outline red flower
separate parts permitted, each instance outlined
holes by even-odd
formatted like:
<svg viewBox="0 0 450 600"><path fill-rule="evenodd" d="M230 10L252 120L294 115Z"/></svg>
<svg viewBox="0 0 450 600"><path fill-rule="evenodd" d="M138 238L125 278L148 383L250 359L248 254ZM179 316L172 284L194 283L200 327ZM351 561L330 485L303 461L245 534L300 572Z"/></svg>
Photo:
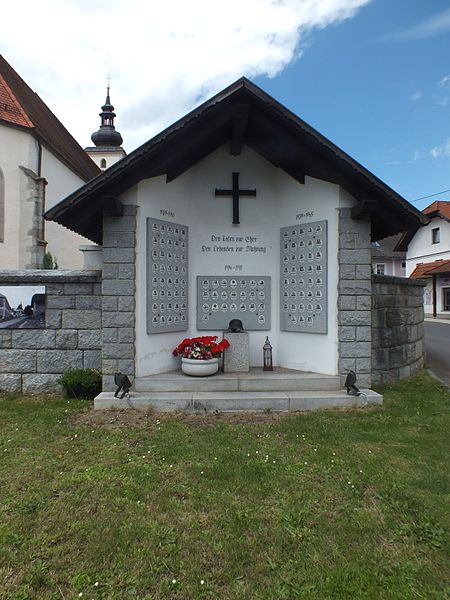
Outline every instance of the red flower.
<svg viewBox="0 0 450 600"><path fill-rule="evenodd" d="M189 338L185 338L173 351L173 356L178 356L180 355L185 358L189 358L199 360L205 360L220 356L223 351L230 346L228 340L224 339L217 343L218 336L199 336L201 337Z"/></svg>

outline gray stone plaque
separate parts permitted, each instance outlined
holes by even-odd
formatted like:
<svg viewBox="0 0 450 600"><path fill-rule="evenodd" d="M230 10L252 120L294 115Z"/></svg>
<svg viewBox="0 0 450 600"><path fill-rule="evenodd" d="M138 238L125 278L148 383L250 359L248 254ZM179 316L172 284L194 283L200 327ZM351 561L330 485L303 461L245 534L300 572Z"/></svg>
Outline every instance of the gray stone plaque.
<svg viewBox="0 0 450 600"><path fill-rule="evenodd" d="M147 218L147 333L152 334L169 332L184 331L188 330L188 226L151 218Z"/></svg>
<svg viewBox="0 0 450 600"><path fill-rule="evenodd" d="M327 220L280 228L280 330L285 331L327 334L327 316L328 294L327 277L328 273L327 238Z"/></svg>
<svg viewBox="0 0 450 600"><path fill-rule="evenodd" d="M211 275L209 276L197 276L197 330L226 330L231 319L241 319L245 330L270 330L271 300L271 278L267 276L233 276Z"/></svg>

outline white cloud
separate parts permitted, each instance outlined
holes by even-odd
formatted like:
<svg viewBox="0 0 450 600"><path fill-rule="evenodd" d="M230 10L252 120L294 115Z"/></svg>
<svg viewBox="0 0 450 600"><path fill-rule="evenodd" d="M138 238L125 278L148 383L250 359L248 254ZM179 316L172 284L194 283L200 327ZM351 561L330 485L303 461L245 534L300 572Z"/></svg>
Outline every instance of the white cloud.
<svg viewBox="0 0 450 600"><path fill-rule="evenodd" d="M445 75L439 82L438 86L445 89L449 89L450 87L450 75Z"/></svg>
<svg viewBox="0 0 450 600"><path fill-rule="evenodd" d="M435 158L446 157L450 158L450 138L448 138L444 143L439 146L434 147L430 152L433 157Z"/></svg>
<svg viewBox="0 0 450 600"><path fill-rule="evenodd" d="M83 146L90 145L89 135L99 127L98 113L105 97L107 73L111 73L111 99L117 112L116 127L123 134L125 147L130 151L212 94L242 75L252 78L259 75L275 76L307 50L307 36L313 31L352 17L371 0L231 0L222 3L215 0L167 0L163 3L155 0L40 0L38 9L34 0L21 0L20 17L13 2L2 3L2 23L13 24L0 30L0 46L6 59L42 98Z"/></svg>
<svg viewBox="0 0 450 600"><path fill-rule="evenodd" d="M446 9L425 19L409 28L383 36L384 41L406 41L424 39L432 37L446 33L450 31L450 9Z"/></svg>
<svg viewBox="0 0 450 600"><path fill-rule="evenodd" d="M411 96L411 100L413 101L416 101L422 98L423 96L423 94L421 90L420 90L416 92Z"/></svg>

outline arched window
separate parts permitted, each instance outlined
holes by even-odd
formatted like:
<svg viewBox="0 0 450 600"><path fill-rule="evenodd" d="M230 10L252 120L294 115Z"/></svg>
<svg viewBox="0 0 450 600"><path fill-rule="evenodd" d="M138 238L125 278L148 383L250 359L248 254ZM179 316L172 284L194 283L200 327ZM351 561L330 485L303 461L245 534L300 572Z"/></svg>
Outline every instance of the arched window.
<svg viewBox="0 0 450 600"><path fill-rule="evenodd" d="M4 242L5 216L5 186L3 173L0 168L0 242Z"/></svg>
<svg viewBox="0 0 450 600"><path fill-rule="evenodd" d="M108 166L107 165L106 159L102 158L104 159L101 159L101 168L104 169Z"/></svg>

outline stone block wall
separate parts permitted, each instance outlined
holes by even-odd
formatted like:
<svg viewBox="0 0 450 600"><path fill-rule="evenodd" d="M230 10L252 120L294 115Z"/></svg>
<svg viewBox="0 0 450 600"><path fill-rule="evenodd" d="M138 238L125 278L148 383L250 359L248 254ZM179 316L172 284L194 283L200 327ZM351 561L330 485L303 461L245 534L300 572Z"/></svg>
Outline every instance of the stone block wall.
<svg viewBox="0 0 450 600"><path fill-rule="evenodd" d="M60 271L28 270L26 271L0 271L0 286L23 285L45 286L47 299L45 329L0 329L0 393L53 393L62 391L56 379L68 368L101 368L101 271Z"/></svg>
<svg viewBox="0 0 450 600"><path fill-rule="evenodd" d="M372 379L374 383L386 383L409 376L424 366L424 324L423 289L426 285L426 281L387 276L372 275Z"/></svg>
<svg viewBox="0 0 450 600"><path fill-rule="evenodd" d="M105 212L103 220L103 271L102 294L102 317L101 321L103 345L102 354L103 391L109 391L115 390L114 381L114 373L119 371L126 373L131 379L135 374L135 264L136 224L137 206L125 205L123 217L112 216Z"/></svg>
<svg viewBox="0 0 450 600"><path fill-rule="evenodd" d="M339 212L339 246L338 323L339 357L338 371L343 384L349 371L353 370L357 374L358 386L365 388L371 386L372 360L371 337L371 296L372 292L371 271L371 251L370 220L356 220L351 218L351 208L341 208Z"/></svg>

